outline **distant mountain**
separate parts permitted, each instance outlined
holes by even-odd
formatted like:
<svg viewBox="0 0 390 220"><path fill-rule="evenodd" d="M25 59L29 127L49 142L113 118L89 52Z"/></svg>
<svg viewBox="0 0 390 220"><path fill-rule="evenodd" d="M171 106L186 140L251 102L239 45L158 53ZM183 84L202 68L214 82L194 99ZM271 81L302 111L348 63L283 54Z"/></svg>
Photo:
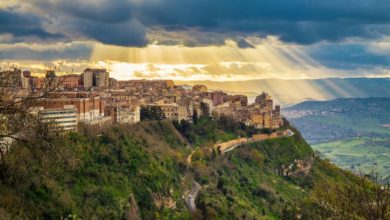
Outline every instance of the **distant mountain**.
<svg viewBox="0 0 390 220"><path fill-rule="evenodd" d="M331 160L341 167L359 171L367 172L373 169L380 172L385 176L390 176L390 98L350 98L346 99L339 99L328 101L307 101L284 109L282 114L286 117L300 130L307 141L311 144L313 148L320 151L323 155Z"/></svg>
<svg viewBox="0 0 390 220"><path fill-rule="evenodd" d="M202 84L206 85L211 90L223 90L230 93L237 93L244 94L250 97L251 100L262 91L267 91L273 96L277 103L284 105L291 105L310 100L320 100L318 101L330 100L338 98L350 98L385 97L390 97L390 78L328 78L326 79L312 79L294 80L272 79L253 80L243 81L220 82L212 81L188 81L182 82L178 81L175 83L189 85Z"/></svg>

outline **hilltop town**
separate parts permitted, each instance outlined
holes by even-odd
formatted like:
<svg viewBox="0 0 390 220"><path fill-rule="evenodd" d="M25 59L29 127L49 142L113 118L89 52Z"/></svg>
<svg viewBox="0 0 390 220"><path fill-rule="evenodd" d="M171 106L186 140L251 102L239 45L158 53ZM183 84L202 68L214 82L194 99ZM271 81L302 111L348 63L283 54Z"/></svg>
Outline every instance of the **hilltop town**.
<svg viewBox="0 0 390 220"><path fill-rule="evenodd" d="M33 76L30 71L22 71L18 69L14 69L0 72L2 76L11 78L15 81L2 95L2 101L11 103L34 96L34 104L28 109L31 113L39 115L43 121L53 121L56 128L66 131L77 131L80 123L98 129L114 123L137 123L143 119L147 120L146 113L159 114L159 119L182 120L191 121L204 114L216 117L222 115L230 116L237 121L259 128L267 128L272 129L279 128L283 122L280 112L280 106L274 104L271 96L264 92L256 97L255 103L249 104L247 96L241 95L230 95L222 91L209 91L205 85L196 85L192 87L177 85L171 80L133 80L119 81L111 77L106 69L93 69L87 68L81 74L63 75L57 75L55 71L51 70L46 71L45 77Z"/></svg>

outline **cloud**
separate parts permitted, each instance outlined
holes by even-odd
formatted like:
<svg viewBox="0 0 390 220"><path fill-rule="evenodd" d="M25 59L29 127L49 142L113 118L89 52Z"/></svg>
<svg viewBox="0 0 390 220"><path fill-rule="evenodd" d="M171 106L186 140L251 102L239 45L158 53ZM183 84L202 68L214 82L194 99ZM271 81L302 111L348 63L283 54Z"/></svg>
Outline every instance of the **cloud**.
<svg viewBox="0 0 390 220"><path fill-rule="evenodd" d="M337 42L353 37L358 37L368 39L376 39L390 35L390 0L335 0L319 1L296 0L292 1L278 0L250 0L246 1L228 0L115 0L32 0L28 1L16 0L22 7L15 4L11 7L2 9L0 15L0 32L4 34L10 33L15 36L35 36L45 39L66 36L68 41L84 39L94 40L107 44L126 46L144 46L149 43L157 41L169 44L176 42L189 46L197 46L221 44L227 39L239 39L240 37L252 35L265 37L270 35L277 36L283 41L301 44L311 44L324 41ZM174 33L171 40L159 39L159 34L165 32ZM157 34L153 34L153 38L148 40L148 36L155 30L160 30ZM250 46L243 41L238 40L239 45Z"/></svg>
<svg viewBox="0 0 390 220"><path fill-rule="evenodd" d="M206 65L204 67L177 69L167 68L174 74L182 76L187 74L204 75L236 75L244 77L275 77L292 72L294 76L316 75L329 73L335 75L358 75L367 73L371 69L375 72L388 71L390 67L389 53L390 25L390 0L335 0L319 1L297 0L292 1L280 0L248 0L244 1L232 0L72 0L13 0L0 2L0 51L7 60L36 60L77 59L100 61L112 60L125 62L160 63L180 64L187 63ZM268 68L257 63L272 63ZM228 66L223 66L220 62L233 62ZM331 71L342 70L335 74ZM302 51L296 53L297 48ZM151 72L165 72L145 70Z"/></svg>
<svg viewBox="0 0 390 220"><path fill-rule="evenodd" d="M372 45L383 45L379 43L374 43L362 42L358 43L356 42L354 43L343 43L331 44L327 43L310 46L305 49L310 57L317 60L323 64L331 68L338 69L363 69L386 68L390 68L390 57L385 53L379 53L383 51L378 51L378 48L375 50L369 47ZM381 49L385 49L382 46Z"/></svg>
<svg viewBox="0 0 390 220"><path fill-rule="evenodd" d="M200 34L207 32L216 32L228 35L235 35L256 34L260 36L274 35L287 42L293 42L301 44L309 44L324 41L341 41L349 37L376 38L390 34L389 28L390 16L388 12L390 8L390 2L385 0L331 0L318 2L303 0L288 1L282 0L267 1L263 0L254 1L216 0L212 1L204 0L165 0L163 1L147 1L143 4L138 5L138 19L147 26L154 26L163 27L167 30L171 29L178 30L193 28L198 29Z"/></svg>
<svg viewBox="0 0 390 220"><path fill-rule="evenodd" d="M93 49L91 43L87 43L73 42L75 43L70 43L62 44L64 43L48 44L38 44L30 45L22 43L15 44L11 45L7 44L0 44L1 59L12 60L34 60L51 61L61 59L75 60L80 59L88 59Z"/></svg>
<svg viewBox="0 0 390 220"><path fill-rule="evenodd" d="M241 48L255 48L255 46L248 41L248 40L244 38L241 38L236 41L238 47Z"/></svg>
<svg viewBox="0 0 390 220"><path fill-rule="evenodd" d="M30 38L51 39L55 39L62 38L61 34L50 33L43 28L42 25L41 19L37 16L30 14L22 14L17 12L0 9L0 34L12 36L12 41L15 42L22 41L22 38Z"/></svg>

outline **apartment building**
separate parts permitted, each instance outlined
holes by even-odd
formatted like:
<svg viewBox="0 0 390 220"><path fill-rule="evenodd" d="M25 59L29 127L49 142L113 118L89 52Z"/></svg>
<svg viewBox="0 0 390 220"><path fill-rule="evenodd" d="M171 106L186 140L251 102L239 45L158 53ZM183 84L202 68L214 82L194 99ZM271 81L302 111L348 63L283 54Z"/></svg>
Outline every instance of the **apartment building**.
<svg viewBox="0 0 390 220"><path fill-rule="evenodd" d="M77 131L78 121L77 114L77 110L75 106L73 105L66 105L62 108L46 108L46 109L42 107L39 109L39 116L42 120L44 122L49 123L49 124L53 130L68 131Z"/></svg>

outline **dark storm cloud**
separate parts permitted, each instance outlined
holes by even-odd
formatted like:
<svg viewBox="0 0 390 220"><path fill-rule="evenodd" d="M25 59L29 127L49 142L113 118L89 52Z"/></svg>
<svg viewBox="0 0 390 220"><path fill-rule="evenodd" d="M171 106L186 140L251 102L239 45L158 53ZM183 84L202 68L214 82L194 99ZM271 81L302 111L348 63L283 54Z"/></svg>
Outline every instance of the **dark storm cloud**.
<svg viewBox="0 0 390 220"><path fill-rule="evenodd" d="M42 49L43 48L38 48L30 47L26 45L19 45L4 47L4 45L0 45L0 51L1 53L0 58L8 60L47 60L70 59L74 60L77 59L88 59L93 49L91 45L87 44L79 43L66 45L60 44L56 46L53 46Z"/></svg>
<svg viewBox="0 0 390 220"><path fill-rule="evenodd" d="M352 44L330 44L313 46L306 48L306 52L313 58L320 61L322 64L332 68L339 69L351 69L362 68L368 69L380 67L385 68L390 68L390 56L385 53L382 54L378 53L374 53L368 49L367 45L354 43Z"/></svg>
<svg viewBox="0 0 390 220"><path fill-rule="evenodd" d="M82 27L81 34L86 36L91 39L94 39L102 43L107 44L117 45L124 46L146 46L148 42L146 38L145 28L141 24L134 20L129 20L129 21L117 23L112 23L96 22L86 21L80 22Z"/></svg>
<svg viewBox="0 0 390 220"><path fill-rule="evenodd" d="M272 0L248 0L244 1L232 0L108 0L32 0L28 2L20 0L20 2L34 8L35 16L29 15L18 15L21 16L33 16L25 23L22 17L16 22L8 18L1 21L1 33L10 33L21 36L26 35L32 35L47 37L54 33L67 36L69 40L88 38L107 44L127 46L146 46L148 31L157 29L170 32L181 32L193 34L188 36L184 39L172 39L181 41L184 45L194 46L224 42L220 39L216 40L206 38L220 33L223 38L237 39L242 36L255 35L261 36L274 35L279 36L282 41L303 44L310 44L322 41L341 41L350 37L358 37L372 39L390 35L390 0L331 0L323 1L301 0ZM160 42L173 42L163 38ZM243 46L244 41L237 41ZM11 13L4 10L3 13Z"/></svg>
<svg viewBox="0 0 390 220"><path fill-rule="evenodd" d="M18 41L17 39L20 37L35 37L44 39L55 38L62 38L62 34L53 34L48 32L42 28L41 19L35 15L29 14L22 14L10 11L0 9L0 34L10 34L14 37L14 41Z"/></svg>
<svg viewBox="0 0 390 220"><path fill-rule="evenodd" d="M239 38L241 39L236 40L237 46L240 48L254 48L254 45L253 45L244 38Z"/></svg>
<svg viewBox="0 0 390 220"><path fill-rule="evenodd" d="M49 1L35 1L37 6L41 8L48 8L55 11L59 13L63 12L75 17L99 22L112 23L123 22L127 21L131 19L131 15L132 5L130 1L126 0L82 0L84 1L76 0Z"/></svg>
<svg viewBox="0 0 390 220"><path fill-rule="evenodd" d="M138 6L137 15L142 22L148 26L161 26L167 28L176 28L180 27L193 28L202 28L207 31L242 33L246 34L251 33L262 36L269 35L278 35L283 41L309 44L324 40L337 41L354 36L366 38L376 38L383 35L389 35L390 9L390 1L384 0L336 0L320 1L298 0L291 1L279 0L270 1L264 0L249 0L245 1L229 0L166 0L164 1L148 1Z"/></svg>

